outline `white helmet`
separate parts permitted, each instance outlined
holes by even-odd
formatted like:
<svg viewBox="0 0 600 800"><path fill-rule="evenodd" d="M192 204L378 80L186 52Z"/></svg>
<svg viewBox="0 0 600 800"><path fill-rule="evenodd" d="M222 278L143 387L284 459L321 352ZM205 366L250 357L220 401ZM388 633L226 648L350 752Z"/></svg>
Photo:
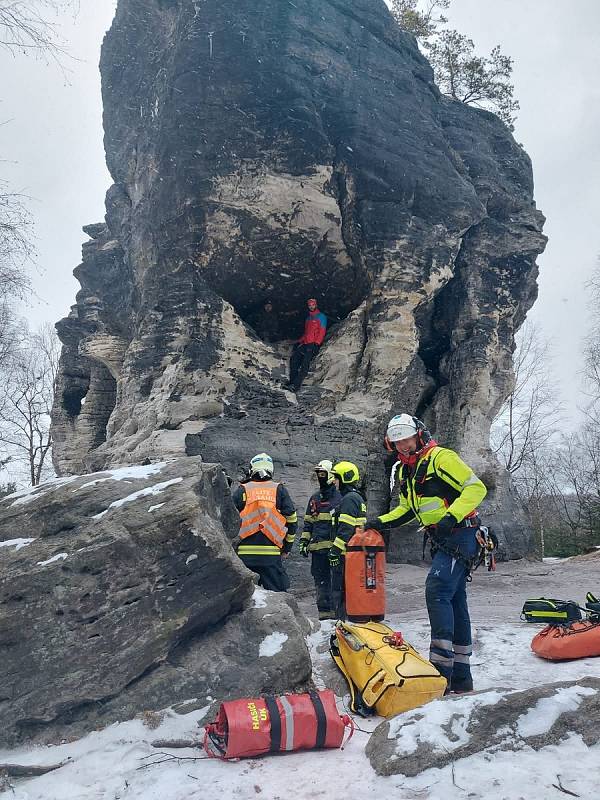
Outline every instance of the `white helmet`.
<svg viewBox="0 0 600 800"><path fill-rule="evenodd" d="M250 473L252 477L257 477L261 478L272 477L274 472L274 466L272 458L266 453L260 453L253 457L250 462Z"/></svg>
<svg viewBox="0 0 600 800"><path fill-rule="evenodd" d="M315 468L315 472L327 472L327 483L331 485L334 481L335 477L332 471L333 466L333 462L327 459L323 459L317 464Z"/></svg>
<svg viewBox="0 0 600 800"><path fill-rule="evenodd" d="M416 434L418 429L416 420L409 414L403 413L392 418L388 424L386 435L388 441L393 442L408 438Z"/></svg>

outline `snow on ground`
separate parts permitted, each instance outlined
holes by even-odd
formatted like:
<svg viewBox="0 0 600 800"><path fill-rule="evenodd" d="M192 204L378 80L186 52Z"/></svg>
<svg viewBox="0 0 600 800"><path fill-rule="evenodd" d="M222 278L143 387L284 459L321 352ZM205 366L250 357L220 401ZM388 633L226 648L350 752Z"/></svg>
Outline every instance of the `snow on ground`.
<svg viewBox="0 0 600 800"><path fill-rule="evenodd" d="M262 800L342 800L365 799L422 800L538 800L566 796L551 784L561 785L583 798L597 798L600 778L600 747L588 748L578 736L536 752L528 748L515 752L479 753L442 769L431 769L412 779L402 776L378 777L363 752L370 734L380 719L357 720L359 728L343 751L304 752L231 762L204 759L200 748L164 751L182 759L152 766L148 763L164 757L151 744L153 739L200 738L198 723L206 712L210 698L199 698L207 707L184 716L168 710L157 730L147 729L141 719L113 725L75 742L57 746L0 751L0 763L50 764L70 759L60 770L37 778L12 780L14 790L7 789L0 797L12 800L227 800L258 798ZM544 682L575 680L600 673L600 658L560 663L545 662L530 652L530 641L538 626L517 622L478 625L473 666L477 688L526 688ZM313 660L317 685L323 685L323 677L330 668L328 643L333 623L313 621L313 631L307 639ZM406 638L422 652L427 652L428 626L424 620L410 622L391 615L389 625L402 631ZM521 719L528 730L547 730L555 717L556 707L541 702ZM449 702L442 700L421 709L435 737L434 722L442 720ZM567 707L575 707L587 689L566 690L563 698ZM475 695L453 700L452 705L480 703ZM346 713L347 696L339 700L340 713ZM255 605L261 604L263 591L256 590Z"/></svg>

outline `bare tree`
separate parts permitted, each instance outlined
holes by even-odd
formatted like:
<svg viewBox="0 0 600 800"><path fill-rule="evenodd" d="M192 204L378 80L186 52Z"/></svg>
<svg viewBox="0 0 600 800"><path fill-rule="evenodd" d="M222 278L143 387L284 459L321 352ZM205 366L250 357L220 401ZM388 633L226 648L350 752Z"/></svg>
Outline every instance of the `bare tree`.
<svg viewBox="0 0 600 800"><path fill-rule="evenodd" d="M514 476L527 466L546 442L559 428L562 410L555 381L551 377L551 352L549 343L543 340L539 330L534 324L526 322L518 334L517 347L513 359L514 387L492 424L491 435L492 450L510 473Z"/></svg>
<svg viewBox="0 0 600 800"><path fill-rule="evenodd" d="M30 485L38 485L50 470L50 461L47 457L52 445L50 430L50 414L54 396L59 354L59 342L52 326L46 324L37 333L23 337L2 376L0 407L0 440L5 450L5 456L26 467Z"/></svg>
<svg viewBox="0 0 600 800"><path fill-rule="evenodd" d="M0 46L6 49L13 54L24 53L47 59L57 59L66 53L60 42L57 25L49 20L50 15L78 4L71 0L0 0Z"/></svg>

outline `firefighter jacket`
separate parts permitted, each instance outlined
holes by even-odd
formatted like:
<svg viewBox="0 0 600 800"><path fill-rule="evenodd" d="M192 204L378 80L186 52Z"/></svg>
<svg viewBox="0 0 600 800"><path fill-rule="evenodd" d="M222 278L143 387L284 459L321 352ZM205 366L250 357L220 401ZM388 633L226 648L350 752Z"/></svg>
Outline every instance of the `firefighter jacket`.
<svg viewBox="0 0 600 800"><path fill-rule="evenodd" d="M466 517L470 517L488 492L485 485L453 450L437 446L427 452L416 464L414 468L399 463L397 476L400 483L399 501L397 507L389 512L378 517L377 524L378 529L394 528L416 519L424 526L435 525L449 512L460 524Z"/></svg>
<svg viewBox="0 0 600 800"><path fill-rule="evenodd" d="M266 558L278 557L283 553L289 552L293 546L297 525L297 516L294 504L287 489L283 484L268 480L250 480L239 486L233 494L233 501L241 516L240 535L240 543L237 548L237 554L246 561L260 561Z"/></svg>
<svg viewBox="0 0 600 800"><path fill-rule="evenodd" d="M333 539L333 514L342 502L342 496L335 486L332 484L327 486L325 490L314 493L309 500L304 520L304 526L301 539L310 541L309 552L327 550L331 547Z"/></svg>
<svg viewBox="0 0 600 800"><path fill-rule="evenodd" d="M344 491L345 486L341 489L342 499L341 503L335 511L333 515L334 540L332 544L345 554L347 543L356 531L356 528L364 526L366 519L366 515L367 509L365 500L359 492L352 488L348 488Z"/></svg>
<svg viewBox="0 0 600 800"><path fill-rule="evenodd" d="M317 309L317 310L308 313L305 321L304 332L301 338L298 340L298 344L305 345L313 344L320 346L325 338L328 323L327 318L324 314Z"/></svg>

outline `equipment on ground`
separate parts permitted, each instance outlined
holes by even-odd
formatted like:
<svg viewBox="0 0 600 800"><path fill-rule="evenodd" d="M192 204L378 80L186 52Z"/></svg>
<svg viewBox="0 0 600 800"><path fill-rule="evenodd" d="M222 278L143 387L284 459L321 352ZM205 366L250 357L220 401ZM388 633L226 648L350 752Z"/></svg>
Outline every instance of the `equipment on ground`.
<svg viewBox="0 0 600 800"><path fill-rule="evenodd" d="M600 622L600 600L590 592L586 593L586 610L589 620L593 622Z"/></svg>
<svg viewBox="0 0 600 800"><path fill-rule="evenodd" d="M347 617L350 621L363 622L370 620L381 621L385 616L385 543L380 533L372 529L357 531L349 541L346 549L344 578L345 582L345 600Z"/></svg>
<svg viewBox="0 0 600 800"><path fill-rule="evenodd" d="M573 601L567 601L555 599L551 599L543 598L530 599L526 600L523 606L521 614L521 619L527 622L540 623L563 624L565 625L577 620L581 620L581 613L579 605Z"/></svg>
<svg viewBox="0 0 600 800"><path fill-rule="evenodd" d="M269 695L258 698L247 698L221 703L215 721L205 726L204 748L208 756L225 760L259 756L267 753L342 747L346 730L350 730L349 741L354 731L354 721L347 715L340 715L337 709L333 690L324 690L295 695L291 694L278 697Z"/></svg>
<svg viewBox="0 0 600 800"><path fill-rule="evenodd" d="M330 641L330 652L334 661L346 678L350 690L351 710L365 717L375 714L387 717L418 707L444 695L447 683L432 664L424 658L396 632L381 622L372 622L360 624L338 621Z"/></svg>
<svg viewBox="0 0 600 800"><path fill-rule="evenodd" d="M600 623L587 621L575 621L567 625L549 625L537 634L531 642L531 649L539 656L553 661L576 659L594 656L600 656Z"/></svg>

